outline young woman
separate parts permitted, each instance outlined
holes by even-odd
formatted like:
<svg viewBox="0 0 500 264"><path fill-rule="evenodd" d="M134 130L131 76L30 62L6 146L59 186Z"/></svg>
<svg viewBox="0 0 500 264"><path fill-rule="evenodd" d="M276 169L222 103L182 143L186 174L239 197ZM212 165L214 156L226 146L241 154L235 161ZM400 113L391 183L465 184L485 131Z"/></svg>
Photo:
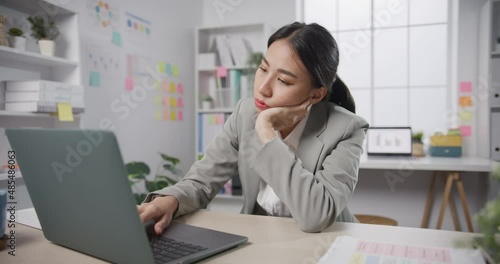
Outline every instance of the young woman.
<svg viewBox="0 0 500 264"><path fill-rule="evenodd" d="M195 162L185 177L176 185L151 193L138 209L142 221L155 220L155 231L159 234L166 228L172 219L201 208L205 208L227 181L235 175L240 177L244 199L242 213L292 217L304 232L319 232L336 221L357 222L346 206L357 183L360 156L368 124L364 119L355 115L355 104L348 89L336 75L339 62L339 54L336 42L325 28L316 24L305 24L296 22L281 28L269 38L267 51L255 77L254 88L254 98L241 100L219 133L209 144L202 160Z"/></svg>

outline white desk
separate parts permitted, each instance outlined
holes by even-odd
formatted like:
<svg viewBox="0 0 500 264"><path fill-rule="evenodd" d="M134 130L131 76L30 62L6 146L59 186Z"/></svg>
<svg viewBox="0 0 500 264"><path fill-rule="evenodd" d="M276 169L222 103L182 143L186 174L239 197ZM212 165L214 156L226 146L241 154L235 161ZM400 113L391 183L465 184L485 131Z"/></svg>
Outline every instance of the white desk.
<svg viewBox="0 0 500 264"><path fill-rule="evenodd" d="M427 199L421 226L424 228L428 227L436 180L437 178L441 178L446 182L437 225L437 229L441 229L446 208L449 202L453 221L456 230L461 230L458 219L454 201L450 194L453 183L456 183L458 191L464 211L467 225L470 232L473 232L472 221L468 207L467 200L460 174L462 172L491 172L492 168L492 164L491 160L485 158L473 157L448 158L442 157L433 157L427 156L422 158L408 157L376 157L363 155L360 160L360 169L393 170L399 172L390 175L396 182L398 177L406 177L414 171L433 171L433 176L427 194Z"/></svg>
<svg viewBox="0 0 500 264"><path fill-rule="evenodd" d="M321 258L337 236L346 235L362 239L430 247L454 247L456 242L468 242L480 235L461 232L399 227L346 223L336 223L321 233L304 233L298 228L293 219L287 218L233 214L227 214L204 211L200 211L176 220L189 224L247 236L249 240L246 244L205 260L201 263L314 263ZM0 252L0 263L65 263L104 263L102 261L66 248L53 244L45 239L40 230L18 225L16 231L18 235L16 257L9 256L5 250Z"/></svg>

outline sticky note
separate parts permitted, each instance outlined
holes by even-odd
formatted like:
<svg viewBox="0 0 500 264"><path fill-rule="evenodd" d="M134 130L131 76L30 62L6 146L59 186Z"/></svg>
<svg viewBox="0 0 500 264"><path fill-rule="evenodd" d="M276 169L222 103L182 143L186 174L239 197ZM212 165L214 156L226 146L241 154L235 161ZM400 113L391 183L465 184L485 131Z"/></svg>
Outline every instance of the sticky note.
<svg viewBox="0 0 500 264"><path fill-rule="evenodd" d="M74 121L74 119L72 109L72 105L69 103L59 102L58 104L57 102L58 117L59 121L65 122L66 121L70 122Z"/></svg>
<svg viewBox="0 0 500 264"><path fill-rule="evenodd" d="M158 62L157 65L157 72L162 73L166 72L165 71L165 64L162 62Z"/></svg>
<svg viewBox="0 0 500 264"><path fill-rule="evenodd" d="M460 96L459 99L459 105L462 107L468 107L472 106L472 100L471 96Z"/></svg>
<svg viewBox="0 0 500 264"><path fill-rule="evenodd" d="M173 75L173 73L172 66L170 64L166 64L166 73L171 76Z"/></svg>
<svg viewBox="0 0 500 264"><path fill-rule="evenodd" d="M134 81L132 77L128 76L127 76L125 80L125 90L128 91L132 91L134 87Z"/></svg>
<svg viewBox="0 0 500 264"><path fill-rule="evenodd" d="M177 86L177 93L182 95L183 93L183 86L180 82Z"/></svg>
<svg viewBox="0 0 500 264"><path fill-rule="evenodd" d="M175 111L171 111L170 114L171 114L170 119L172 121L176 121L177 117L176 116L176 112Z"/></svg>
<svg viewBox="0 0 500 264"><path fill-rule="evenodd" d="M174 82L171 82L170 85L170 93L175 93L176 91L176 87Z"/></svg>
<svg viewBox="0 0 500 264"><path fill-rule="evenodd" d="M153 85L154 89L156 90L160 90L160 82L156 80Z"/></svg>
<svg viewBox="0 0 500 264"><path fill-rule="evenodd" d="M226 68L222 66L218 66L217 69L217 77L227 77L227 73L228 74L227 68Z"/></svg>
<svg viewBox="0 0 500 264"><path fill-rule="evenodd" d="M171 107L175 108L177 105L176 99L175 97L171 97L170 100L170 107Z"/></svg>
<svg viewBox="0 0 500 264"><path fill-rule="evenodd" d="M164 107L168 107L169 105L169 97L165 96L162 98L163 105Z"/></svg>
<svg viewBox="0 0 500 264"><path fill-rule="evenodd" d="M92 87L100 87L100 73L98 72L90 72L89 85Z"/></svg>
<svg viewBox="0 0 500 264"><path fill-rule="evenodd" d="M183 106L183 99L184 98L180 97L178 98L177 99L177 107L182 108Z"/></svg>
<svg viewBox="0 0 500 264"><path fill-rule="evenodd" d="M161 96L157 95L155 95L154 98L154 105L160 105L161 103Z"/></svg>
<svg viewBox="0 0 500 264"><path fill-rule="evenodd" d="M460 89L459 89L461 93L471 93L472 91L472 83L470 82L460 82Z"/></svg>
<svg viewBox="0 0 500 264"><path fill-rule="evenodd" d="M183 113L184 112L180 111L178 113L178 120L181 121L183 120Z"/></svg>
<svg viewBox="0 0 500 264"><path fill-rule="evenodd" d="M177 77L178 75L179 77L179 70L176 64L175 66L174 64L173 69L173 75Z"/></svg>
<svg viewBox="0 0 500 264"><path fill-rule="evenodd" d="M213 121L212 125L213 124L218 124L218 117L219 116L215 115Z"/></svg>
<svg viewBox="0 0 500 264"><path fill-rule="evenodd" d="M156 111L155 114L154 118L156 119L154 120L160 121L162 119L161 112L160 111Z"/></svg>
<svg viewBox="0 0 500 264"><path fill-rule="evenodd" d="M164 80L162 82L162 88L163 92L168 92L169 90L169 85L168 81Z"/></svg>
<svg viewBox="0 0 500 264"><path fill-rule="evenodd" d="M163 120L168 120L169 118L169 112L166 110L164 110L163 113Z"/></svg>
<svg viewBox="0 0 500 264"><path fill-rule="evenodd" d="M112 36L112 43L117 46L119 47L123 46L122 45L121 33L119 32L113 31Z"/></svg>
<svg viewBox="0 0 500 264"><path fill-rule="evenodd" d="M471 121L472 117L472 112L468 110L460 110L459 112L459 116L461 121Z"/></svg>
<svg viewBox="0 0 500 264"><path fill-rule="evenodd" d="M461 135L464 136L471 136L472 132L472 130L471 126L467 125L465 126L460 126Z"/></svg>

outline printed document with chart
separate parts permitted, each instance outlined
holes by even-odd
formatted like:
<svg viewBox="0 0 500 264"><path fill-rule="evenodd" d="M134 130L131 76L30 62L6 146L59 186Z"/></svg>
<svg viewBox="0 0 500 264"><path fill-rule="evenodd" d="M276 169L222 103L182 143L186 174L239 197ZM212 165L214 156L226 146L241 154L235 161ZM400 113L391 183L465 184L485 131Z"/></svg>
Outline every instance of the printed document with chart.
<svg viewBox="0 0 500 264"><path fill-rule="evenodd" d="M322 258L317 262L322 264L331 263L370 264L397 264L401 263L410 264L452 264L461 263L459 264L471 263L484 264L485 262L481 253L479 250L467 249L445 248L405 245L365 240L347 236L338 236Z"/></svg>

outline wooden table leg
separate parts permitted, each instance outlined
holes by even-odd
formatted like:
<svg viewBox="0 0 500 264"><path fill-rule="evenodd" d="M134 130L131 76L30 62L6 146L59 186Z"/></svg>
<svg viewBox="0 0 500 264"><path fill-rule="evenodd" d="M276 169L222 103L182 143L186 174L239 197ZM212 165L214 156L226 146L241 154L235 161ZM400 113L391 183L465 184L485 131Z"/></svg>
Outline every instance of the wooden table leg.
<svg viewBox="0 0 500 264"><path fill-rule="evenodd" d="M452 193L450 193L449 204L450 202L450 210L452 217L452 218L454 225L456 231L461 231L461 228L459 220L457 214L456 206L455 205L454 198ZM444 183L446 184L446 176L445 176L443 177L442 178Z"/></svg>
<svg viewBox="0 0 500 264"><path fill-rule="evenodd" d="M469 232L474 232L470 214L464 189L463 184L461 180L460 175L457 173L455 173L455 179L457 183L457 187L459 194L463 207L467 225L469 230Z"/></svg>
<svg viewBox="0 0 500 264"><path fill-rule="evenodd" d="M453 174L449 173L447 177L446 184L443 196L442 203L439 216L437 225L437 229L441 229L447 204L449 200L450 196L451 189L454 178L453 179Z"/></svg>
<svg viewBox="0 0 500 264"><path fill-rule="evenodd" d="M429 186L428 192L426 200L426 206L425 204L424 214L421 225L421 228L427 228L428 226L430 216L430 212L432 208L433 196L434 188L437 175L437 174L435 171L432 177L431 182Z"/></svg>

